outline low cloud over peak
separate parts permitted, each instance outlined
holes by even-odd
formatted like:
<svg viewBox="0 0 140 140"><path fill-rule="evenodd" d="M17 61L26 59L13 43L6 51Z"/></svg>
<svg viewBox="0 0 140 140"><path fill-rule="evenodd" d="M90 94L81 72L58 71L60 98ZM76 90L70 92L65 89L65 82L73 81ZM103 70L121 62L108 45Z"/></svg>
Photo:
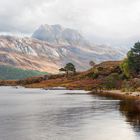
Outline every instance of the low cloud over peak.
<svg viewBox="0 0 140 140"><path fill-rule="evenodd" d="M0 0L0 32L4 32L15 33L30 34L39 26L46 23L51 24L60 24L64 26L80 30L81 31L88 35L93 35L97 38L115 40L120 41L124 39L125 40L129 38L133 38L140 35L140 27L139 29L140 21L140 0L105 0L73 0L69 1L63 0L39 0L41 1L35 0L11 0L13 1L5 0Z"/></svg>

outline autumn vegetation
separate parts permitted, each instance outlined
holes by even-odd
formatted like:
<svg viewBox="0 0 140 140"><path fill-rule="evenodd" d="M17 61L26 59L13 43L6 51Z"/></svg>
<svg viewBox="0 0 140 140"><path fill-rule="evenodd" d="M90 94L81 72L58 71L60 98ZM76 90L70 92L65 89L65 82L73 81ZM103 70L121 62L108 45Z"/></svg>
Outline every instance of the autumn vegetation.
<svg viewBox="0 0 140 140"><path fill-rule="evenodd" d="M97 64L95 64L94 60L89 63L91 67L92 68L87 71L81 72L76 72L76 66L71 63L66 64L63 68L60 68L60 74L35 77L22 80L12 81L0 81L0 85L19 85L24 86L30 88L41 88L60 87L65 87L68 89L74 89L95 90L120 90L125 92L140 91L140 42L137 42L131 49L128 53L126 58L122 61L108 61Z"/></svg>

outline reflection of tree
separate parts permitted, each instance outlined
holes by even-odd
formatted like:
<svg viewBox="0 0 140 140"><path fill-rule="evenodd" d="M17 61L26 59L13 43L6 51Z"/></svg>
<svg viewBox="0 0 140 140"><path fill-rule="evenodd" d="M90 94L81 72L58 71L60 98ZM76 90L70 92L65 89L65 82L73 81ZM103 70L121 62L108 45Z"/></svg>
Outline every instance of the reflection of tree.
<svg viewBox="0 0 140 140"><path fill-rule="evenodd" d="M120 103L120 110L124 116L125 116L127 120L126 121L130 123L136 130L136 131L140 132L140 101L132 101L134 102L130 101L123 101L121 102Z"/></svg>

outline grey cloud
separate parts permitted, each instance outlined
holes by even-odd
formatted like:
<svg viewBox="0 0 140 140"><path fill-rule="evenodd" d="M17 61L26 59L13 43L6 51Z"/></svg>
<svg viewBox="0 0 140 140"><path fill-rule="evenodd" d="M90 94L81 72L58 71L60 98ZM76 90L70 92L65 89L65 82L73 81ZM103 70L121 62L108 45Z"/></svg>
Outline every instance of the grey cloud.
<svg viewBox="0 0 140 140"><path fill-rule="evenodd" d="M39 26L46 23L51 24L61 24L65 26L77 29L85 33L85 34L97 36L94 38L100 38L110 40L116 40L116 41L130 38L136 36L140 36L140 27L139 29L140 21L140 0L69 0L14 0L8 1L10 0L0 0L0 32L8 32L12 33L17 32L25 34L31 33Z"/></svg>

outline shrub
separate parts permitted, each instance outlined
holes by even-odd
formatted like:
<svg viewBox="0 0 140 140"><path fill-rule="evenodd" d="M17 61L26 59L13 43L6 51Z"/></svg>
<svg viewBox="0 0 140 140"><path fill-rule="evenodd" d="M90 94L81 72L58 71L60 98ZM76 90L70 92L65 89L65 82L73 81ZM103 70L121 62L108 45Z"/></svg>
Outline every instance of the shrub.
<svg viewBox="0 0 140 140"><path fill-rule="evenodd" d="M97 67L98 71L103 71L103 67L98 67L98 69Z"/></svg>
<svg viewBox="0 0 140 140"><path fill-rule="evenodd" d="M124 76L128 78L130 77L130 72L129 68L128 59L125 59L120 66L120 67L122 71Z"/></svg>
<svg viewBox="0 0 140 140"><path fill-rule="evenodd" d="M113 73L111 74L105 78L104 82L103 83L104 88L109 89L116 89L120 88L121 83L119 74L117 73Z"/></svg>
<svg viewBox="0 0 140 140"><path fill-rule="evenodd" d="M136 90L136 91L140 92L140 88L139 86Z"/></svg>
<svg viewBox="0 0 140 140"><path fill-rule="evenodd" d="M122 85L122 89L125 91L132 91L130 92L135 91L137 90L138 92L140 88L139 89L140 85L140 79L136 78L132 79L128 81L124 81Z"/></svg>
<svg viewBox="0 0 140 140"><path fill-rule="evenodd" d="M129 78L123 73L122 72L119 76L121 80L125 80Z"/></svg>
<svg viewBox="0 0 140 140"><path fill-rule="evenodd" d="M99 75L97 74L99 73L90 73L89 72L88 77L93 79L97 79Z"/></svg>
<svg viewBox="0 0 140 140"><path fill-rule="evenodd" d="M93 75L92 73L92 78L95 79L99 78L98 77L98 73L94 73Z"/></svg>

